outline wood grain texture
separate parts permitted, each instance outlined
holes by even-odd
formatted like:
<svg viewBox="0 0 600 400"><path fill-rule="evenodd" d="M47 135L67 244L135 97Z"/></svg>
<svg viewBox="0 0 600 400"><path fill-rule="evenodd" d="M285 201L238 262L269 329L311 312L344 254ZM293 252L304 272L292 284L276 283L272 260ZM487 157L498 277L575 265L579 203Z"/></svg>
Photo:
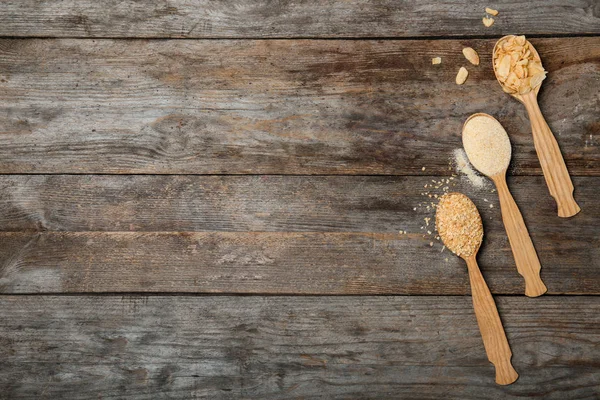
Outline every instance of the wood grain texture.
<svg viewBox="0 0 600 400"><path fill-rule="evenodd" d="M537 102L537 94L533 91L524 95L520 95L529 114L535 146L550 194L554 197L558 207L558 216L565 218L571 217L582 211L573 196L574 188L558 143L555 137L544 118Z"/></svg>
<svg viewBox="0 0 600 400"><path fill-rule="evenodd" d="M427 175L421 176L283 176L107 175L0 175L0 231L74 231L186 232L201 231L257 232L334 232L397 233L400 229L412 233L423 233L420 227L425 225L424 218L432 218L428 229L432 228L434 212L431 207L446 190L460 191L472 198L482 215L486 234L494 230L504 235L498 197L491 180L482 188L475 187L463 176L441 178ZM563 233L568 236L584 235L593 238L600 220L600 209L595 206L600 180L596 177L576 177L575 182L577 197L581 199L585 211L568 222L556 217L554 200L546 191L543 177L514 176L507 179L534 240L546 235L551 239Z"/></svg>
<svg viewBox="0 0 600 400"><path fill-rule="evenodd" d="M5 232L0 234L0 292L9 293L116 292L262 293L327 294L464 294L469 292L466 270L463 263L446 250L431 236L418 228L401 235L396 229L385 232L137 232ZM600 294L600 282L597 277L599 248L588 244L598 242L597 219L582 219L538 226L531 233L541 257L543 278L551 293ZM479 258L480 265L492 291L498 293L523 294L524 284L514 265L510 247L500 223L500 215L495 215L486 225L487 234Z"/></svg>
<svg viewBox="0 0 600 400"><path fill-rule="evenodd" d="M466 270L460 260L443 248L427 231L434 231L432 221L427 227L423 218L433 218L433 211L425 208L434 200L420 193L441 194L441 189L422 188L432 184L430 176L417 177L177 176L4 176L0 177L0 225L6 232L0 235L0 287L5 293L42 292L116 292L129 291L346 294L351 293L464 294L469 292ZM536 221L528 226L543 265L542 276L551 293L600 293L600 282L597 278L599 248L588 243L598 241L599 209L594 206L598 188L597 178L576 178L575 182L585 211L570 221L555 217L553 198L538 195L544 188L543 177L512 177L511 186L526 221ZM476 189L461 180L452 188L473 197L483 217L486 234L479 261L493 293L524 293L523 279L518 275L502 223L497 197L490 188Z"/></svg>
<svg viewBox="0 0 600 400"><path fill-rule="evenodd" d="M468 257L463 257L468 267L473 306L477 321L481 334L487 356L489 360L495 367L495 380L498 385L508 385L513 383L517 380L519 375L511 363L512 354L511 349L506 336L505 330L500 319L497 307L490 291L483 277L476 260L476 253Z"/></svg>
<svg viewBox="0 0 600 400"><path fill-rule="evenodd" d="M540 276L541 266L537 253L522 215L507 185L506 178L506 170L491 177L498 192L498 199L501 207L502 219L518 272L524 278L525 284L525 295L532 297L536 297L546 293L547 289ZM543 223L543 220L530 220L532 225L539 223Z"/></svg>
<svg viewBox="0 0 600 400"><path fill-rule="evenodd" d="M500 90L490 66L494 40L343 41L285 40L197 41L165 40L16 40L0 40L0 173L18 173L345 174L419 175L424 165L431 174L448 174L448 160L453 149L459 147L462 122L471 114L483 111L492 114L506 127L514 144L514 174L541 174L525 108ZM600 37L532 39L550 74L540 95L540 104L558 140L572 175L600 175L598 144L600 103L597 87L600 76ZM466 63L461 49L468 45L480 52L481 66L469 66L470 76L465 86L453 84L458 67ZM444 63L432 67L430 58L441 55Z"/></svg>
<svg viewBox="0 0 600 400"><path fill-rule="evenodd" d="M49 1L22 0L0 2L0 35L11 36L130 37L235 38L256 37L266 38L281 37L393 37L495 35L511 34L516 32L528 34L567 34L600 33L600 8L595 0L579 0L563 1L555 0L520 2L502 0L492 3L501 12L492 28L485 28L481 21L489 2L460 0L415 2L409 0L395 1L390 0L376 1L353 0L345 1L301 1L235 0L203 1L171 0L167 1L105 0L53 0Z"/></svg>
<svg viewBox="0 0 600 400"><path fill-rule="evenodd" d="M600 297L542 297L534 301L524 297L495 297L513 350L513 363L522 373L517 383L509 386L495 385L493 367L487 360L469 297L186 297L0 296L0 390L10 399L86 399L109 398L145 399L310 399L325 398L348 399L520 399L524 398L565 399L595 399L600 391L600 331Z"/></svg>

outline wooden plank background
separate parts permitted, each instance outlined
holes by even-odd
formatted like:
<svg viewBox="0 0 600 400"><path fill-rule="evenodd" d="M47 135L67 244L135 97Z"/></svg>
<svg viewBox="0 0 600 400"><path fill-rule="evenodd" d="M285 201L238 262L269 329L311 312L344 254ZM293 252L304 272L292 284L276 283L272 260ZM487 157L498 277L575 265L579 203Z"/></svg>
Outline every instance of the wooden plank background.
<svg viewBox="0 0 600 400"><path fill-rule="evenodd" d="M494 384L494 372L486 358L469 297L412 296L408 297L280 297L66 296L1 296L0 301L0 329L3 333L0 355L4 372L0 377L4 394L11 398L105 398L151 399L186 398L236 399L241 398L279 399L326 398L481 399L520 399L540 395L545 399L594 399L600 390L599 348L600 332L592 327L600 325L600 297L544 297L534 300L523 297L497 297L497 303L514 353L513 362L521 374L517 384L502 386Z"/></svg>
<svg viewBox="0 0 600 400"><path fill-rule="evenodd" d="M327 1L47 0L0 1L0 399L322 399L523 399L599 399L600 216L595 197L600 187L600 4L597 0L541 1ZM452 151L461 147L460 126L470 114L482 111L495 115L510 133L514 156L508 178L540 257L549 294L537 299L525 298L501 221L497 196L490 185L476 188L452 166ZM506 388L495 384L473 313L465 265L435 240L432 204L444 186L471 196L482 213L486 235L478 261L496 300L512 349L519 380ZM583 212L571 219L559 219L543 180L524 107L502 92L492 73L490 54L497 37L525 33L541 54L549 74L540 93L540 105L561 146ZM468 65L461 52L466 45L478 50L481 66ZM480 23L487 6L501 10L491 29ZM456 71L466 64L470 74L465 86L454 85ZM441 66L430 65L435 56L443 57Z"/></svg>
<svg viewBox="0 0 600 400"><path fill-rule="evenodd" d="M5 293L164 292L343 294L470 294L464 263L446 250L435 238L433 222L427 227L424 218L434 218L433 209L426 210L432 199L421 194L431 177L367 177L345 176L317 177L281 176L162 176L15 175L0 177L4 195L0 199L0 222L6 232L0 233L5 246L0 249L0 265L4 265L0 290ZM556 211L552 198L539 199L546 189L543 177L513 177L509 181L526 221L545 221L541 224L530 223L530 231L543 265L542 275L551 293L600 294L598 271L599 248L588 243L598 241L599 210L593 206L598 189L597 178L575 178L578 199L585 212L573 221L551 217ZM497 195L489 188L475 189L467 182L457 179L452 189L469 194L476 201L484 219L486 235L479 262L494 293L519 294L523 292L523 279L517 273L501 219Z"/></svg>
<svg viewBox="0 0 600 400"><path fill-rule="evenodd" d="M425 165L431 174L448 174L448 159L453 149L460 146L460 128L468 116L483 109L496 116L506 126L514 145L514 167L517 174L541 174L524 106L501 91L490 67L494 40L364 41L274 40L262 41L175 41L81 40L65 39L61 40L0 40L0 66L3 94L0 100L0 169L8 173L281 174L418 174ZM597 140L600 97L597 90L600 79L600 41L599 37L534 39L550 73L539 99L542 107L563 148L568 167L574 175L599 175L600 169ZM471 74L465 86L453 84L457 69L465 62L461 49L469 44L481 52L481 67L470 67ZM441 66L431 66L431 57L442 56Z"/></svg>
<svg viewBox="0 0 600 400"><path fill-rule="evenodd" d="M537 0L525 2L502 0L492 2L459 0L416 2L408 0L383 0L372 2L363 0L327 1L311 0L307 1L229 0L208 1L168 0L152 1L120 0L49 0L41 2L34 0L0 2L0 35L9 36L95 37L160 38L168 37L187 38L262 38L319 37L323 38L358 37L479 36L483 35L498 36L520 32L531 34L559 35L600 33L600 8L596 0ZM481 22L487 6L497 8L502 12L492 27L486 29Z"/></svg>

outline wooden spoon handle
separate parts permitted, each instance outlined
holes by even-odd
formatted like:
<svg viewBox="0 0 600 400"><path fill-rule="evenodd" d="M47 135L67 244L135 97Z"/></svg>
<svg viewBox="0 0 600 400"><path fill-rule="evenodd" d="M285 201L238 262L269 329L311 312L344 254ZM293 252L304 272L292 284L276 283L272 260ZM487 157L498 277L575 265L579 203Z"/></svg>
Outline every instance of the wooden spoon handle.
<svg viewBox="0 0 600 400"><path fill-rule="evenodd" d="M503 222L505 227L519 274L522 275L525 281L525 295L531 297L536 297L545 293L547 289L541 279L540 274L541 265L521 213L510 192L506 183L505 173L492 177L497 188L500 201Z"/></svg>
<svg viewBox="0 0 600 400"><path fill-rule="evenodd" d="M487 356L490 362L494 364L496 371L496 383L502 385L507 385L513 383L518 378L518 374L513 367L511 363L512 352L510 348L495 304L490 291L479 269L474 255L466 259L468 267L472 293L472 299L475 313L482 337Z"/></svg>
<svg viewBox="0 0 600 400"><path fill-rule="evenodd" d="M570 217L577 214L580 210L580 208L573 197L574 188L556 139L551 131L542 114L538 104L536 95L533 90L521 97L528 112L531 124L535 148L544 174L545 179L551 195L555 200L557 204L559 217Z"/></svg>

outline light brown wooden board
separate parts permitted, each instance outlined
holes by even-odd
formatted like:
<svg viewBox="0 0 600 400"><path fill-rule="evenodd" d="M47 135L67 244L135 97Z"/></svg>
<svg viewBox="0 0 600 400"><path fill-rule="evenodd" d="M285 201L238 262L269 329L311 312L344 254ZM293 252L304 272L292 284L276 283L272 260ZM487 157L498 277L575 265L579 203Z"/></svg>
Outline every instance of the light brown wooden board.
<svg viewBox="0 0 600 400"><path fill-rule="evenodd" d="M448 159L452 150L460 146L461 123L473 112L487 112L497 117L505 126L513 141L515 174L541 174L524 107L501 90L491 70L490 53L495 40L410 40L406 41L290 40L193 41L169 40L60 40L0 40L0 172L4 173L301 174L420 174L424 165L431 174L448 174ZM573 175L600 175L598 144L600 103L597 84L600 77L600 37L532 39L550 73L540 93L540 103ZM453 83L458 67L468 64L461 51L467 44L480 52L482 64L478 67L467 65L471 75L463 87ZM430 58L441 55L444 63L432 67Z"/></svg>
<svg viewBox="0 0 600 400"><path fill-rule="evenodd" d="M301 2L288 0L274 2L246 0L195 1L177 0L146 2L105 0L54 0L48 1L20 0L0 2L0 35L11 36L132 37L233 38L258 37L264 38L281 37L394 37L496 35L519 33L536 34L579 34L600 33L600 8L595 0L560 1L555 0L521 2L495 1L497 2L456 0L448 1L397 1L387 0L374 2L357 0L326 2L315 0ZM500 12L493 27L487 28L481 23L487 6L495 6Z"/></svg>
<svg viewBox="0 0 600 400"><path fill-rule="evenodd" d="M333 398L348 399L520 399L524 398L565 399L594 399L600 391L600 331L600 297L543 297L534 300L522 297L495 297L514 354L513 363L521 376L515 384L505 387L494 384L494 369L486 358L469 297L240 297L0 296L0 390L9 399L71 398L76 399L117 398L140 399L301 399Z"/></svg>

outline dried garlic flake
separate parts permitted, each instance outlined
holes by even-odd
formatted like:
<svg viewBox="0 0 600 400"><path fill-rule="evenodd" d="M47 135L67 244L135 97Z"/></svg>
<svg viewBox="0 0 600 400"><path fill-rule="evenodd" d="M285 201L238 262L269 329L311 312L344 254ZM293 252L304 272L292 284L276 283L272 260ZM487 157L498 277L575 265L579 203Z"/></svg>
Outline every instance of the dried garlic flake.
<svg viewBox="0 0 600 400"><path fill-rule="evenodd" d="M493 18L484 17L482 20L484 25L487 27L491 27L494 23L495 22Z"/></svg>
<svg viewBox="0 0 600 400"><path fill-rule="evenodd" d="M435 65L441 64L442 60L441 62L441 57L434 57L436 58L432 58L432 64Z"/></svg>
<svg viewBox="0 0 600 400"><path fill-rule="evenodd" d="M496 10L489 8L486 7L485 9L486 13L491 14L489 15L497 16L499 12Z"/></svg>
<svg viewBox="0 0 600 400"><path fill-rule="evenodd" d="M470 47L467 47L462 50L463 54L468 61L472 64L476 66L480 64L480 60L478 54L474 49Z"/></svg>
<svg viewBox="0 0 600 400"><path fill-rule="evenodd" d="M468 72L466 68L465 67L461 67L458 72L456 78L456 84L461 85L465 82L468 76Z"/></svg>
<svg viewBox="0 0 600 400"><path fill-rule="evenodd" d="M538 87L545 78L546 74L539 57L531 45L524 36L507 36L499 41L496 45L493 60L497 79L502 85L504 91L513 94L525 94Z"/></svg>

